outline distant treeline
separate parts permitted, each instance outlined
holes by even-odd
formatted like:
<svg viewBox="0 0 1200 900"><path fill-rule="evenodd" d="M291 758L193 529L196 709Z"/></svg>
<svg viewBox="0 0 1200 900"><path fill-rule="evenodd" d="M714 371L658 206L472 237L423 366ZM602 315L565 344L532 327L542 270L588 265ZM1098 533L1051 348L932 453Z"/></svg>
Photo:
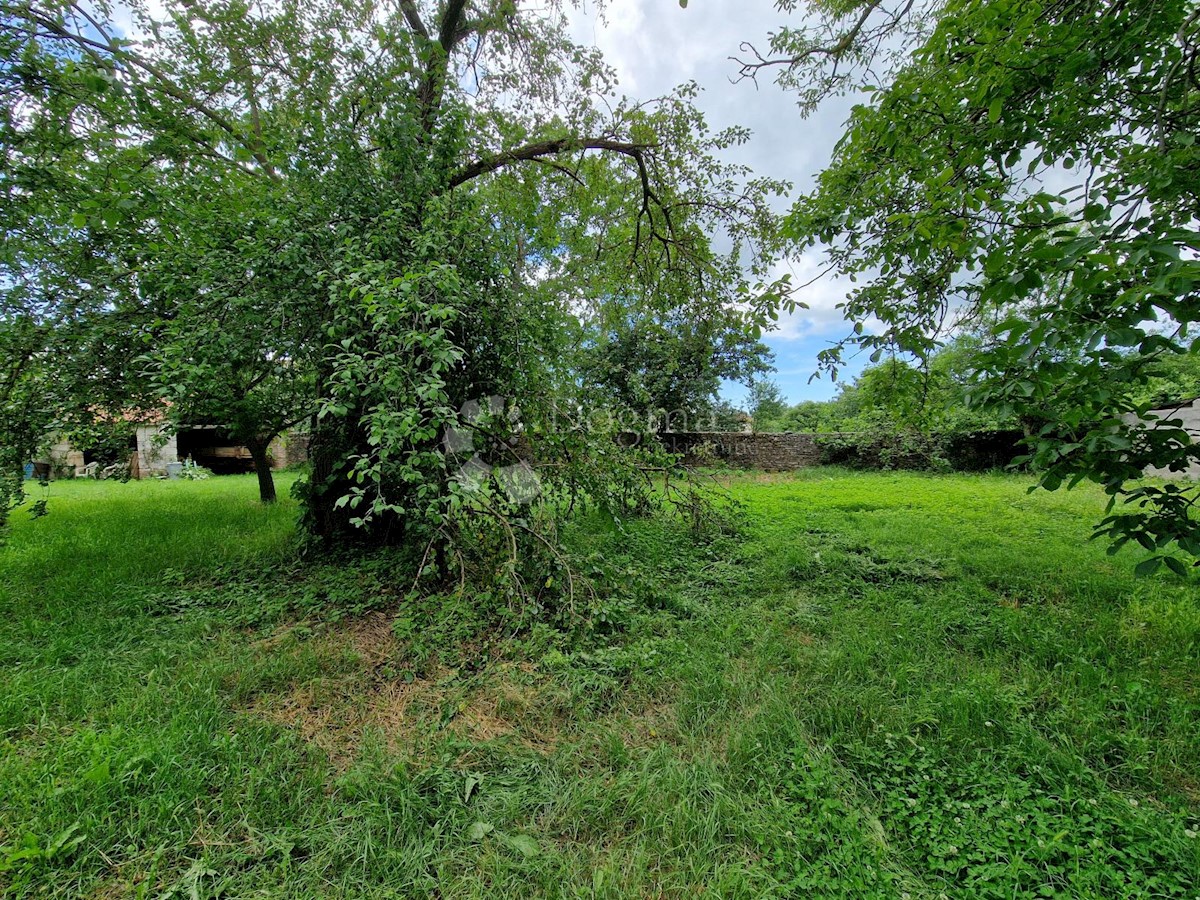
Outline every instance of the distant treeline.
<svg viewBox="0 0 1200 900"><path fill-rule="evenodd" d="M789 406L775 383L761 379L752 386L748 405L753 429L762 433L801 432L829 434L820 441L823 462L869 468L941 469L979 471L1010 466L1027 452L1021 445L1023 437L1043 427L1047 420L1023 419L1002 408L973 401L972 390L977 383L976 368L984 340L969 334L951 342L922 365L897 356L866 368L855 380L839 384L837 395L826 401L804 401ZM1141 384L1122 386L1137 403L1164 407L1200 397L1200 358L1193 354L1165 355L1152 368L1150 378Z"/></svg>

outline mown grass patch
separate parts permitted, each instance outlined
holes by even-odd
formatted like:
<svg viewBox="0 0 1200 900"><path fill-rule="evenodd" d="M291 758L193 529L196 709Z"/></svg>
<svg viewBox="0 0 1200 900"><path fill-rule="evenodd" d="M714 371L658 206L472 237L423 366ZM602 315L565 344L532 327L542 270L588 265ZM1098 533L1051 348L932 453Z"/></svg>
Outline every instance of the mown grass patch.
<svg viewBox="0 0 1200 900"><path fill-rule="evenodd" d="M6 666L0 708L0 886L11 896L500 896L1195 896L1200 878L1200 685L1198 588L1170 574L1135 580L1132 551L1111 558L1087 538L1103 502L1096 492L1028 495L1021 477L864 474L814 470L790 476L731 476L731 491L745 505L745 534L698 544L669 523L584 523L571 537L581 559L592 559L608 588L571 624L499 617L484 601L407 603L408 570L388 555L296 562L291 504L259 508L251 479L228 478L190 484L56 485L50 517L18 522L0 557L0 655Z"/></svg>

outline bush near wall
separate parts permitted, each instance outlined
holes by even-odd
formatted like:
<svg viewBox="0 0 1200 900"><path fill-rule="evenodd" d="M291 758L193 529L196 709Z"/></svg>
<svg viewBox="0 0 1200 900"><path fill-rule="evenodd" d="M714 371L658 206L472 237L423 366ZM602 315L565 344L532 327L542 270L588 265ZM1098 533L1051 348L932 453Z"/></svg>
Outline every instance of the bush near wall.
<svg viewBox="0 0 1200 900"><path fill-rule="evenodd" d="M1019 430L985 430L969 432L941 432L929 433L912 430L895 430L882 429L871 432L816 435L816 442L821 452L820 462L864 469L893 469L939 471L985 471L1007 467L1024 452L1020 444L1024 434Z"/></svg>
<svg viewBox="0 0 1200 900"><path fill-rule="evenodd" d="M1021 443L1025 436L1021 429L992 429L967 432L957 432L946 435L946 456L953 470L968 472L988 471L1010 467L1015 459L1029 452Z"/></svg>

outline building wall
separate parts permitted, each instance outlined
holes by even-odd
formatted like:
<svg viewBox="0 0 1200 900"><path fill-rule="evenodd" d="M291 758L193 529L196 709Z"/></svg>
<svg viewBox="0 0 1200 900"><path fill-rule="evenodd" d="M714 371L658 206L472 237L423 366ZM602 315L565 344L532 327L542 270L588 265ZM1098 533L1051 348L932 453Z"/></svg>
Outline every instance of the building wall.
<svg viewBox="0 0 1200 900"><path fill-rule="evenodd" d="M164 441L162 429L156 427L138 428L138 446L140 470L140 477L145 478L165 475L167 463L179 462L177 437L173 434L166 435ZM307 460L307 436L291 433L276 437L268 447L271 469L282 469L296 461ZM299 460L292 459L298 455Z"/></svg>
<svg viewBox="0 0 1200 900"><path fill-rule="evenodd" d="M173 433L167 433L159 426L140 426L136 429L138 464L138 478L148 478L166 475L166 467L168 463L178 462L177 440Z"/></svg>
<svg viewBox="0 0 1200 900"><path fill-rule="evenodd" d="M1193 442L1200 440L1200 399L1196 399L1185 405L1154 410L1150 412L1148 418L1154 420L1180 421L1184 430L1191 435ZM1187 470L1174 472L1163 468L1149 467L1144 471L1147 476L1175 479L1186 478L1200 480L1200 462L1194 462Z"/></svg>
<svg viewBox="0 0 1200 900"><path fill-rule="evenodd" d="M134 476L140 478L165 477L168 463L179 462L178 441L175 434L166 432L161 426L150 425L136 427L137 457ZM56 439L44 457L35 461L48 465L53 477L73 477L76 471L84 466L84 453L65 440ZM307 460L308 434L291 433L276 438L269 447L272 469L278 469Z"/></svg>
<svg viewBox="0 0 1200 900"><path fill-rule="evenodd" d="M771 471L787 471L820 464L821 454L815 435L807 433L786 433L780 434L733 432L669 432L658 435L668 452L681 454L684 465L699 465L721 463L740 468L750 468ZM630 433L621 436L622 442L628 444L639 440L642 436Z"/></svg>
<svg viewBox="0 0 1200 900"><path fill-rule="evenodd" d="M67 441L60 438L51 447L48 454L52 473L54 477L73 477L75 470L84 466L84 455L81 451L77 450Z"/></svg>
<svg viewBox="0 0 1200 900"><path fill-rule="evenodd" d="M821 464L823 453L817 440L834 436L830 434L793 433L699 432L666 432L657 437L669 452L680 454L685 465L693 466L723 464L738 468L772 471L789 471ZM167 463L178 462L178 446L174 434L163 435L163 430L155 425L137 428L139 478L151 478L165 476ZM307 462L310 434L303 432L291 432L273 441L270 450L272 468L278 469ZM1184 411L1185 427L1200 438L1200 400ZM82 465L82 455L65 444L55 450L66 465ZM1013 433L983 433L983 438L1009 435L1005 449L1010 459L1021 434ZM629 445L648 438L635 433L621 433L617 438L620 443ZM987 465L963 466L969 470L1005 465L1008 459L1000 459ZM979 440L980 434L964 436L967 443ZM1200 478L1200 464L1187 474ZM994 450L989 443L983 450Z"/></svg>
<svg viewBox="0 0 1200 900"><path fill-rule="evenodd" d="M73 478L77 470L85 465L84 454L72 446L70 442L58 436L53 436L53 439L45 453L32 460L36 478Z"/></svg>

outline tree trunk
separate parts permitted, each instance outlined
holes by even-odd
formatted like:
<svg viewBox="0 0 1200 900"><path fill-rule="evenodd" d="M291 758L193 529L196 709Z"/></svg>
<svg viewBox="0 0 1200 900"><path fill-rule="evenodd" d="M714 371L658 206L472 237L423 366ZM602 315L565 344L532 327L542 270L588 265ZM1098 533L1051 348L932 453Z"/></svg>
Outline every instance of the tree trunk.
<svg viewBox="0 0 1200 900"><path fill-rule="evenodd" d="M269 442L253 441L246 446L250 452L257 476L261 503L268 504L276 502L277 497L268 455Z"/></svg>
<svg viewBox="0 0 1200 900"><path fill-rule="evenodd" d="M361 429L349 423L361 420L362 411L357 408L344 417L332 417L314 424L309 445L309 458L312 468L308 481L300 486L299 493L304 511L301 522L307 531L328 546L336 544L356 544L374 546L400 543L405 536L404 523L394 512L379 514L365 527L352 524L351 519L361 514L347 505L339 506L337 500L350 493L356 485L346 461L371 450Z"/></svg>

